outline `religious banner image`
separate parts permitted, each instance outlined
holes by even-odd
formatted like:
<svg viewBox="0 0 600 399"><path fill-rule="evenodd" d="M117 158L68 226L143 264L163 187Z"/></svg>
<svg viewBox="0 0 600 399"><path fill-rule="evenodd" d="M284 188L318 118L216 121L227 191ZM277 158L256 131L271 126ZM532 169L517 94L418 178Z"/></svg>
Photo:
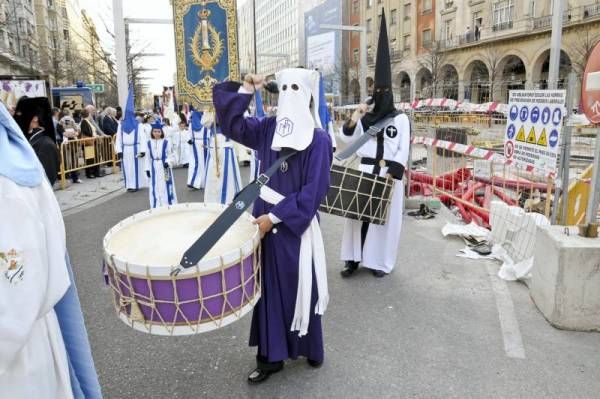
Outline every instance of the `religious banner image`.
<svg viewBox="0 0 600 399"><path fill-rule="evenodd" d="M175 39L177 59L177 79L180 101L189 103L198 108L212 104L212 89L215 83L230 80L240 81L237 42L237 27L236 0L173 0Z"/></svg>

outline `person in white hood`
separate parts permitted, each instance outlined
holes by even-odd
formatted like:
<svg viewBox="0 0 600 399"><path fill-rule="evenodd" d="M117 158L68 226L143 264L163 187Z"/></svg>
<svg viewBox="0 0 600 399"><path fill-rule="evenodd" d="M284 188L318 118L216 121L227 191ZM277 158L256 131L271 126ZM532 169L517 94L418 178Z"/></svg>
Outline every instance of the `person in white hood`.
<svg viewBox="0 0 600 399"><path fill-rule="evenodd" d="M318 367L324 362L324 353L321 317L327 307L328 297L323 243L316 213L328 190L332 152L331 138L321 126L318 114L319 90L319 72L303 69L286 69L277 74L279 97L276 117L257 118L244 116L256 90L260 90L264 81L263 77L249 74L243 83L227 82L215 85L213 99L219 124L224 135L256 151L262 173L278 162L278 158L292 153L291 157L284 161L261 191L261 197L254 202L253 214L263 236L261 258L262 295L254 309L250 337L250 346L257 346L257 366L248 376L249 383L260 383L282 369L284 360L305 356L311 366Z"/></svg>

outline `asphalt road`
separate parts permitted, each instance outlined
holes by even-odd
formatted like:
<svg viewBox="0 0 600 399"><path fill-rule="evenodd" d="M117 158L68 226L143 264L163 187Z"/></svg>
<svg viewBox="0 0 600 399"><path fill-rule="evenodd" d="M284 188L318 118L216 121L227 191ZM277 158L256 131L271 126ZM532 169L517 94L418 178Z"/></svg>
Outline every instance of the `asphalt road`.
<svg viewBox="0 0 600 399"><path fill-rule="evenodd" d="M524 285L493 280L497 264L460 259L454 255L464 246L456 240L442 238L440 231L443 222L440 217L427 221L405 220L398 264L393 273L384 279L377 279L363 270L350 280L343 280L338 273L342 265L338 257L343 220L325 215L322 221L328 260L328 272L331 301L324 319L326 362L320 370L312 369L302 360L287 363L285 369L262 385L248 386L245 375L254 367L255 350L247 346L250 316L217 331L189 337L161 337L148 335L132 330L116 317L110 296L101 276L102 239L107 230L122 219L148 207L148 193L143 192L127 193L65 218L69 247L96 365L106 398L499 398L600 398L600 334L560 331L549 326L534 306ZM498 287L503 287L514 305L516 320L522 339L525 359L509 358L505 350L496 299ZM201 193L186 190L184 170L176 170L179 201L201 201Z"/></svg>

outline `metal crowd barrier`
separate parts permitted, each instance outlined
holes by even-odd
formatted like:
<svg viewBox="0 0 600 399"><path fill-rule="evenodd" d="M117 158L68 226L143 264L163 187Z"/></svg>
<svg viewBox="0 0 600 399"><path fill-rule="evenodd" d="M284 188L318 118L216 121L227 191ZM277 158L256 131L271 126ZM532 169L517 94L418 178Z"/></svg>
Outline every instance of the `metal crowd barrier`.
<svg viewBox="0 0 600 399"><path fill-rule="evenodd" d="M117 158L114 149L114 137L108 136L98 136L100 137L86 138L66 141L60 144L60 155L61 159L60 174L60 188L65 190L66 186L67 174L91 167L105 165L112 165L113 173L117 173Z"/></svg>
<svg viewBox="0 0 600 399"><path fill-rule="evenodd" d="M541 213L550 218L557 188L553 176L541 175L516 164L508 164L493 144L486 149L480 147L483 142L474 142L469 145L416 136L411 148L414 167L410 174L409 194L427 197L436 197L449 205L454 206L465 221L472 221L485 226L489 225L490 206L492 200L500 200L510 205L522 207L529 211ZM591 159L580 160L570 159L571 178L568 193L566 218L561 213L562 207L559 202L557 219L559 224L574 225L581 224L585 217L592 175L592 164Z"/></svg>
<svg viewBox="0 0 600 399"><path fill-rule="evenodd" d="M465 127L490 127L498 125L504 125L506 122L506 118L498 114L484 114L470 113L448 112L414 112L414 124L425 124L430 126L459 125Z"/></svg>

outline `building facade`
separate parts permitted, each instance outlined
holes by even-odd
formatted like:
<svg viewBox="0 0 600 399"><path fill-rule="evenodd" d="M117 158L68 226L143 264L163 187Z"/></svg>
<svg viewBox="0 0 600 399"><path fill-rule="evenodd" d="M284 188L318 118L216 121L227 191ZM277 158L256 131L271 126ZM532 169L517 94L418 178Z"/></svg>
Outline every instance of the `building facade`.
<svg viewBox="0 0 600 399"><path fill-rule="evenodd" d="M33 0L4 0L0 2L0 75L19 76L38 76L42 74L39 55L38 38L36 27L35 9Z"/></svg>
<svg viewBox="0 0 600 399"><path fill-rule="evenodd" d="M254 72L255 68L254 47L254 15L253 0L247 0L243 3L239 4L237 9L238 21L238 41L239 61L241 76L243 76L247 73Z"/></svg>
<svg viewBox="0 0 600 399"><path fill-rule="evenodd" d="M509 90L527 88L547 88L548 78L552 12L550 1L523 0L360 0L361 23L368 28L368 46L369 74L366 84L371 88L379 21L382 9L386 11L394 78L395 101L410 101L416 98L443 97L480 103L490 101L507 102ZM563 18L563 32L559 87L564 87L568 73L572 70L580 76L589 50L600 38L600 3L594 0L569 0ZM351 88L361 83L354 77L350 84Z"/></svg>
<svg viewBox="0 0 600 399"><path fill-rule="evenodd" d="M48 79L51 86L62 86L67 84L66 63L66 48L64 44L64 31L69 26L66 11L66 5L64 0L34 0L35 8L35 16L38 42L40 66L43 73Z"/></svg>

